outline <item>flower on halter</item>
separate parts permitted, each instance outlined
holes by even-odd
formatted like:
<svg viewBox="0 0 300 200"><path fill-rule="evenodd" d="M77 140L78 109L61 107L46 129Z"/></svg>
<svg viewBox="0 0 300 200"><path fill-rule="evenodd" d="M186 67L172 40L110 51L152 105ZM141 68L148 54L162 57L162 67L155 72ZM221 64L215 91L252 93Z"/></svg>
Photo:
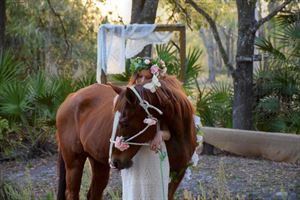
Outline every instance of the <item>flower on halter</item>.
<svg viewBox="0 0 300 200"><path fill-rule="evenodd" d="M116 139L115 144L115 148L119 149L120 151L124 151L128 149L129 147L129 145L128 144L124 142L124 140L122 136L121 137L117 136Z"/></svg>
<svg viewBox="0 0 300 200"><path fill-rule="evenodd" d="M155 125L157 123L157 119L153 118L145 118L143 122L146 124L151 125Z"/></svg>

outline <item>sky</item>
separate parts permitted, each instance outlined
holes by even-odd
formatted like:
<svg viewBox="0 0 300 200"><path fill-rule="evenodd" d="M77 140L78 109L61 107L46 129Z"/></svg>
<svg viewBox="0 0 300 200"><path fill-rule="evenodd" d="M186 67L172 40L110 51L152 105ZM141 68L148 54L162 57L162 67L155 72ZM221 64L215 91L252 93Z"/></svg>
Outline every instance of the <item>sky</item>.
<svg viewBox="0 0 300 200"><path fill-rule="evenodd" d="M124 23L127 24L130 22L131 8L132 0L107 0L105 1L107 2L103 3L98 0L93 0L97 6L101 7L101 11L105 16L108 12L112 12L114 14L110 17L112 17L112 19L117 19L118 15L123 18Z"/></svg>

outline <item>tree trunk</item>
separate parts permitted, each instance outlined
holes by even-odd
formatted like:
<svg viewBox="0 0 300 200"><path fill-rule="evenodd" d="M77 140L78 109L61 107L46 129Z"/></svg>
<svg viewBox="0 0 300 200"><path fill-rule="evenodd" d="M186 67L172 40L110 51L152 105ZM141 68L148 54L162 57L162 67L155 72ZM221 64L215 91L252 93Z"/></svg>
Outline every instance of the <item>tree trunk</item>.
<svg viewBox="0 0 300 200"><path fill-rule="evenodd" d="M217 72L221 72L223 64L222 59L222 57L218 49L218 47L217 43L213 40L214 41L213 45L214 43L215 60L216 60L215 63L216 63L215 66ZM228 54L228 51L227 52Z"/></svg>
<svg viewBox="0 0 300 200"><path fill-rule="evenodd" d="M199 32L200 36L201 37L203 42L206 49L207 55L208 64L209 72L209 76L207 81L210 82L215 82L215 66L214 53L214 49L213 44L214 46L214 41L213 36L210 30L205 29L201 28Z"/></svg>
<svg viewBox="0 0 300 200"><path fill-rule="evenodd" d="M140 24L154 24L155 21L158 4L158 0L132 0L131 19L131 24L137 23ZM142 57L151 57L151 53L152 45L147 45L142 52L137 55L137 56Z"/></svg>
<svg viewBox="0 0 300 200"><path fill-rule="evenodd" d="M235 41L236 41L234 37L234 33L232 32L234 32L231 28L230 37L230 45L229 58L229 62L232 63L233 67L235 67L235 54L236 56L235 49ZM227 73L228 77L230 76L229 70Z"/></svg>
<svg viewBox="0 0 300 200"><path fill-rule="evenodd" d="M253 93L252 89L253 77L253 61L240 60L246 57L247 58L252 58L254 52L254 48L255 32L251 31L253 25L256 22L255 17L255 1L251 1L237 0L238 16L238 36L237 47L236 70L236 75L234 79L234 91L233 114L233 128L239 129L243 129L252 130L252 105Z"/></svg>
<svg viewBox="0 0 300 200"><path fill-rule="evenodd" d="M225 46L228 57L230 63L234 64L234 51L233 53L234 48L234 44L233 31L231 27L227 28L229 29L227 30L223 27L221 27L221 30L224 36L225 42ZM219 59L221 64L220 72L223 65L223 61L221 56L220 54ZM227 70L227 75L230 76L230 72L228 71ZM218 46L215 47L217 48L216 50L218 51Z"/></svg>
<svg viewBox="0 0 300 200"><path fill-rule="evenodd" d="M223 46L214 20L204 9L200 7L192 0L186 0L190 5L206 19L213 31L215 39L217 42L224 62L231 74L234 80L234 91L233 114L233 127L239 129L252 129L252 105L253 93L252 89L253 75L253 62L254 46L255 34L258 28L275 16L289 4L293 2L293 0L286 0L270 13L267 16L256 22L255 17L255 8L256 0L236 0L238 12L238 37L236 53L236 70L229 61L228 56Z"/></svg>
<svg viewBox="0 0 300 200"><path fill-rule="evenodd" d="M5 43L5 33L6 17L6 0L0 0L0 51L4 49Z"/></svg>

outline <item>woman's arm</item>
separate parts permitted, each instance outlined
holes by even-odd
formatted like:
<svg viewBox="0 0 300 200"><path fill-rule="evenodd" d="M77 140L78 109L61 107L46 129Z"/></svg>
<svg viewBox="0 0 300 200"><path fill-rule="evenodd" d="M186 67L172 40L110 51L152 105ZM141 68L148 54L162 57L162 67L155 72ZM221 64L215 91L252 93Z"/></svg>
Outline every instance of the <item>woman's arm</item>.
<svg viewBox="0 0 300 200"><path fill-rule="evenodd" d="M159 129L156 133L155 137L154 138L150 143L150 146L151 150L156 151L158 151L161 147L162 140L169 140L171 136L167 126L165 126L162 124Z"/></svg>

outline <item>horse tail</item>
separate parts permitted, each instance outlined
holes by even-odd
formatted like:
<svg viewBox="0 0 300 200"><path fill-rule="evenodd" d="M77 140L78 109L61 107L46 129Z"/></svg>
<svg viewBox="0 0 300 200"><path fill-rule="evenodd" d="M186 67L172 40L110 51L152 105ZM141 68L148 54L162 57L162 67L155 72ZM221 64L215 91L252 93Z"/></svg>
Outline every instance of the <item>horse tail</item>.
<svg viewBox="0 0 300 200"><path fill-rule="evenodd" d="M61 152L59 152L58 155L58 168L59 174L58 187L57 200L65 200L66 182L66 172L65 163L62 156Z"/></svg>

